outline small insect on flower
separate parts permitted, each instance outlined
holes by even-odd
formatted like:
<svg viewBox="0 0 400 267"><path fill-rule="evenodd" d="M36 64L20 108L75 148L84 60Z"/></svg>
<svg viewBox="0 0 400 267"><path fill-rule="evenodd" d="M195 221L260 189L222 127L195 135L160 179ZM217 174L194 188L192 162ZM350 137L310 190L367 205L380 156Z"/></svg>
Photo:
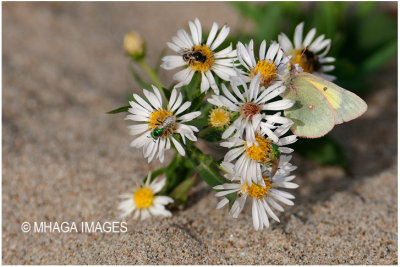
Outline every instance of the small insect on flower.
<svg viewBox="0 0 400 267"><path fill-rule="evenodd" d="M301 61L300 65L303 66L304 66L304 71L307 72L311 73L314 71L320 71L322 67L321 63L320 63L318 55L311 51L310 51L308 46L301 52L300 57L300 59L297 59L297 63ZM295 58L294 61L296 60Z"/></svg>
<svg viewBox="0 0 400 267"><path fill-rule="evenodd" d="M168 47L178 54L176 55L170 55L163 57L161 67L165 69L170 70L177 68L183 67L185 68L178 72L173 77L178 83L174 86L177 88L189 84L195 73L201 74L201 79L200 90L202 93L207 91L210 87L214 90L215 94L219 94L219 89L214 77L215 75L223 80L228 81L230 77L236 75L234 68L236 57L236 50L232 50L232 44L222 50L218 49L227 37L230 31L229 27L223 26L220 30L217 23L213 23L210 33L205 40L202 35L202 27L200 21L196 17L195 22L189 21L190 35L183 28L177 32L177 36L172 37L172 42L167 43Z"/></svg>
<svg viewBox="0 0 400 267"><path fill-rule="evenodd" d="M270 153L269 157L271 161L267 164L272 167L271 173L271 177L273 177L277 171L279 166L280 159L280 155L279 146L273 143L271 143L270 146Z"/></svg>
<svg viewBox="0 0 400 267"><path fill-rule="evenodd" d="M153 128L152 133L151 131L151 136L155 141L165 133L168 133L168 136L172 130L173 131L176 126L176 116L168 116L162 121L161 122L158 118L157 120L160 124Z"/></svg>
<svg viewBox="0 0 400 267"><path fill-rule="evenodd" d="M125 118L140 123L129 126L131 134L138 137L130 143L132 147L143 148L143 155L149 162L156 156L162 163L164 159L164 152L171 148L171 141L181 156L185 156L185 148L175 139L174 135L179 134L183 143L186 144L186 138L192 141L197 141L195 134L199 130L194 126L186 124L188 122L201 115L200 111L185 113L191 104L188 100L182 104L183 100L183 95L176 90L172 90L168 103L163 105L163 101L160 90L153 85L153 93L145 89L142 90L148 101L136 94L133 95L135 101L130 101L131 108L127 111L131 113Z"/></svg>
<svg viewBox="0 0 400 267"><path fill-rule="evenodd" d="M182 53L183 60L189 64L190 65L192 65L198 63L205 63L207 59L207 57L202 51L202 50L195 51L193 47L191 50L187 50Z"/></svg>
<svg viewBox="0 0 400 267"><path fill-rule="evenodd" d="M278 40L281 47L286 54L291 56L292 62L302 68L304 72L311 73L321 77L329 81L333 81L337 77L325 73L331 71L336 67L332 64L336 59L333 57L326 57L331 47L331 40L325 38L325 35L321 35L315 38L317 32L315 28L311 29L303 39L303 35L304 21L303 23L298 24L294 33L293 44L290 40L283 32L278 36Z"/></svg>

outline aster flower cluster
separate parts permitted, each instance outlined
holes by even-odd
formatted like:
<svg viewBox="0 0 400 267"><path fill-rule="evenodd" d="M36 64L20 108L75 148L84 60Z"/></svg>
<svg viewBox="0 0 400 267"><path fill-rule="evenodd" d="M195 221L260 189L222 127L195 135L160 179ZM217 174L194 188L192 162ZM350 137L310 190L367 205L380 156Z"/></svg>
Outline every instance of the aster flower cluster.
<svg viewBox="0 0 400 267"><path fill-rule="evenodd" d="M251 203L253 226L257 231L269 226L269 218L279 222L278 212L284 211L283 205L293 205L294 195L283 190L298 188L292 181L295 177L291 172L297 168L290 163L292 150L289 146L298 139L289 131L294 121L284 116L283 111L292 107L295 101L281 98L286 89L284 80L291 65L301 70L323 76L332 81L334 77L325 73L333 69L332 63L335 59L327 56L331 42L322 35L314 39L317 30L313 29L303 38L303 22L297 26L294 36L294 43L283 33L278 36L278 42L263 40L259 46L259 52L255 53L253 39L246 44L239 42L235 45L225 43L231 29L225 25L221 27L214 22L208 35L204 36L200 20L189 21L189 33L181 28L167 45L174 52L162 58L161 67L166 70L177 70L173 76L175 82L169 87L163 86L156 71L147 66L143 46L131 51L144 41L131 39L138 36L131 33L125 40L127 55L147 72L153 84L146 84L133 69L135 77L144 86L143 95L133 94L127 106L115 110L110 113L129 112L125 119L134 122L128 129L134 138L130 145L141 150L148 163L154 160L165 161L165 152L174 148L176 153L169 165L151 173L129 193L121 196L124 200L120 204L121 218L133 214L134 219L145 219L151 215L170 216L171 212L164 206L174 207L185 202L196 179L200 177L216 191L216 197L222 197L216 208L229 207L229 214L236 219L246 206L247 198ZM212 142L227 149L223 159L217 159L203 152L197 144L205 141Z"/></svg>

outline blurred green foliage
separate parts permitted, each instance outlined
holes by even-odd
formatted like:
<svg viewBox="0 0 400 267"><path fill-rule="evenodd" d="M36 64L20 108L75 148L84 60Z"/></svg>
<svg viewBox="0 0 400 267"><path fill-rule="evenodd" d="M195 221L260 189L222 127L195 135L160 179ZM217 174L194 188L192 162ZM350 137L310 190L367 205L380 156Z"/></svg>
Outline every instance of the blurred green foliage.
<svg viewBox="0 0 400 267"><path fill-rule="evenodd" d="M336 69L331 73L339 78L334 82L349 90L359 94L372 89L373 85L367 82L370 75L378 70L391 59L395 58L397 51L397 15L392 15L382 7L382 3L374 2L325 2L256 2L235 2L231 3L243 17L254 22L255 33L241 33L229 41L239 40L247 43L251 39L260 44L262 40L272 41L277 39L278 34L284 32L292 41L295 27L301 22L305 21L304 35L313 28L317 29L317 36L323 34L332 40L331 49L328 55L336 58ZM396 4L392 2L393 8L397 12Z"/></svg>
<svg viewBox="0 0 400 267"><path fill-rule="evenodd" d="M332 40L331 49L328 55L336 58L335 70L329 73L334 75L338 78L334 82L347 89L361 95L373 89L375 85L371 82L371 75L375 73L389 61L395 59L397 52L397 3L391 3L393 12L389 14L389 9L384 9L382 3L374 2L272 2L264 3L244 2L233 2L231 3L244 18L253 21L255 28L255 33L244 32L232 37L229 42L241 41L247 43L252 39L258 44L265 40L269 41L276 40L279 33L284 32L293 42L294 29L300 22L305 21L303 37L313 28L317 29L316 37L323 34ZM326 165L337 165L347 169L348 163L342 147L332 138L326 136L318 139L299 139L293 146L296 152L305 157Z"/></svg>

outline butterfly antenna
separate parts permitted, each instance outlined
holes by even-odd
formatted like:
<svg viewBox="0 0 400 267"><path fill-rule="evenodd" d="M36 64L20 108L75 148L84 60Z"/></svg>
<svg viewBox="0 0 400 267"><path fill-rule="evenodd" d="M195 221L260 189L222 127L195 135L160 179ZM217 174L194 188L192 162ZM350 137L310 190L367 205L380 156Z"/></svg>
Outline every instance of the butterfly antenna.
<svg viewBox="0 0 400 267"><path fill-rule="evenodd" d="M305 53L308 49L309 46L307 45L303 50L301 55L301 59Z"/></svg>

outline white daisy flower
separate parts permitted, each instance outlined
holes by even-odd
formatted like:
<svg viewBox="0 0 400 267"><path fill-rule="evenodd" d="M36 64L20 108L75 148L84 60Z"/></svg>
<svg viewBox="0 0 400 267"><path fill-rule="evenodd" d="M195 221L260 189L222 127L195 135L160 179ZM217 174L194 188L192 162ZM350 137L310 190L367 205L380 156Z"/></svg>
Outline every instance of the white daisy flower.
<svg viewBox="0 0 400 267"><path fill-rule="evenodd" d="M230 111L239 113L238 118L226 129L222 135L223 139L229 138L233 133L235 137L243 138L244 133L247 142L252 145L255 141L255 133L261 126L272 141L278 142L278 138L271 129L277 128L272 124L276 123L287 124L293 122L289 119L277 114L273 115L267 115L261 112L280 110L284 110L289 108L295 103L292 100L284 99L268 102L278 96L285 91L285 86L277 83L265 89L260 86L261 74L259 73L251 80L249 88L244 80L239 79L231 84L234 94L229 91L223 83L222 86L223 95L214 95L207 100L212 104L219 107L224 107ZM240 81L243 93L241 91L238 86Z"/></svg>
<svg viewBox="0 0 400 267"><path fill-rule="evenodd" d="M296 177L293 175L281 175L278 173L272 177L268 177L266 172L263 175L263 184L257 183L248 183L242 184L237 182L243 180L243 178L238 176L235 167L231 164L225 162L222 166L227 173L225 176L233 181L233 183L228 183L214 187L215 190L222 190L215 195L218 197L222 197L233 193L237 193L237 197L229 213L232 217L237 218L244 207L247 197L250 197L252 201L252 211L253 225L256 230L262 230L264 226L269 228L269 221L268 216L278 222L281 222L272 209L273 208L279 211L284 211L283 207L278 202L288 205L294 205L294 203L290 200L296 198L291 194L277 188L282 188L293 189L299 186L291 181ZM229 203L228 199L224 197L217 205L218 210Z"/></svg>
<svg viewBox="0 0 400 267"><path fill-rule="evenodd" d="M265 137L262 133L256 132L255 137L257 144L250 145L243 139L235 137L230 138L227 142L222 142L220 146L231 148L224 157L224 161L231 162L236 160L235 167L238 175L247 180L242 180L242 183L246 183L250 184L253 182L263 184L262 171L263 165L267 164L273 167L278 163L282 153L287 154L293 152L293 149L284 146L297 142L297 138L295 135L291 135L279 138L284 134L290 129L291 124L286 124L277 127L274 131L274 134L280 139L276 143L272 142L269 138Z"/></svg>
<svg viewBox="0 0 400 267"><path fill-rule="evenodd" d="M138 95L133 93L134 99L138 102L130 101L131 108L128 110L131 114L126 117L127 119L142 123L129 126L131 136L140 135L136 139L132 141L130 145L138 148L143 147L143 152L144 156L149 162L156 156L162 163L164 159L164 151L171 148L171 140L179 154L185 156L185 151L182 145L174 138L173 134L180 134L184 144L186 144L186 138L192 141L198 141L193 132L199 132L197 128L193 126L184 124L183 123L190 121L199 116L202 112L198 111L185 114L184 113L192 104L188 101L182 104L183 96L174 89L173 90L167 107L163 107L163 103L160 91L154 86L152 86L154 93L143 89L144 94L149 102L147 102Z"/></svg>
<svg viewBox="0 0 400 267"><path fill-rule="evenodd" d="M160 180L156 179L150 183L151 177L151 173L148 173L147 179L145 183L141 182L131 193L120 195L120 198L125 199L119 204L118 209L122 211L120 218L125 217L133 212L133 219L139 219L143 220L151 216L164 216L168 217L171 216L171 212L165 209L165 205L173 202L172 198L165 196L156 196L157 193L161 191L164 186L166 182L166 177Z"/></svg>
<svg viewBox="0 0 400 267"><path fill-rule="evenodd" d="M289 62L289 58L284 54L280 47L278 43L272 43L269 47L266 53L266 40L262 41L259 52L259 58L257 62L254 54L253 41L252 39L248 45L244 45L240 42L238 43L237 48L237 55L240 62L247 70L244 79L248 81L253 78L259 73L261 74L260 86L267 87L276 83L282 82L281 78L284 74L287 68Z"/></svg>
<svg viewBox="0 0 400 267"><path fill-rule="evenodd" d="M334 65L327 65L335 61L335 57L325 57L329 51L331 43L331 39L325 39L325 35L321 35L314 40L316 32L316 28L310 29L303 41L303 35L304 21L296 27L294 35L294 45L284 33L281 33L278 37L278 41L282 48L288 55L292 56L292 62L299 65L304 71L320 76L332 82L337 77L324 73L334 70Z"/></svg>
<svg viewBox="0 0 400 267"><path fill-rule="evenodd" d="M202 76L201 81L201 93L206 91L211 87L217 95L218 89L213 74L214 73L222 79L228 81L230 77L236 74L233 68L236 57L236 50L232 50L232 45L218 52L214 52L228 36L230 28L224 25L217 35L218 29L218 24L214 22L206 42L202 41L202 28L199 20L196 18L194 22L189 21L191 35L187 34L185 30L182 29L177 32L177 36L172 38L173 43L167 42L168 47L179 54L166 56L162 60L161 67L168 70L184 66L188 67L174 75L174 79L180 82L174 86L179 87L189 84L195 72L200 72Z"/></svg>

